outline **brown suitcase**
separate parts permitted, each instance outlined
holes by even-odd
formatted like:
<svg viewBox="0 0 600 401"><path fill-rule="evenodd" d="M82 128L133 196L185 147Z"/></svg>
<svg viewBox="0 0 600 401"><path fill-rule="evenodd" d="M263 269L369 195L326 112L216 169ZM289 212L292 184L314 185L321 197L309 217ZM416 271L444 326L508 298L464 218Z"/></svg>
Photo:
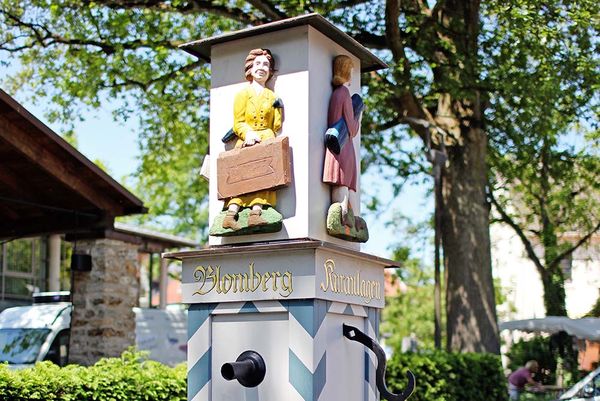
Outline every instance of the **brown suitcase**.
<svg viewBox="0 0 600 401"><path fill-rule="evenodd" d="M217 181L218 199L221 200L263 190L274 190L289 185L291 181L291 173L289 143L288 137L282 136L266 140L258 144L248 147L234 149L220 153L217 160Z"/></svg>

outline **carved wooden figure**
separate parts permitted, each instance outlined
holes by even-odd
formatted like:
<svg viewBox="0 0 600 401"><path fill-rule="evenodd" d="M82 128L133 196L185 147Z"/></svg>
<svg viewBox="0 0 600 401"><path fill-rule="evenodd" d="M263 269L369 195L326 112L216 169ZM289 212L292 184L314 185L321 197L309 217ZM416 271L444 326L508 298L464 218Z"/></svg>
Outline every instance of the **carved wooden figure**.
<svg viewBox="0 0 600 401"><path fill-rule="evenodd" d="M328 111L328 124L329 128L326 133L326 143L327 147L324 165L323 181L331 186L331 199L333 203L328 210L327 223L327 232L333 236L355 242L366 242L368 238L368 230L365 221L360 217L354 215L353 210L349 197L349 191L356 192L358 175L359 173L352 138L358 134L364 105L359 95L350 96L348 87L353 69L353 64L351 58L345 55L339 55L333 59L333 75L332 84L334 89L330 99Z"/></svg>
<svg viewBox="0 0 600 401"><path fill-rule="evenodd" d="M288 142L283 137L275 140L277 132L281 130L283 105L271 89L266 87L266 83L273 75L275 67L271 52L267 49L258 48L250 51L245 61L245 76L249 84L236 94L233 105L234 121L232 130L236 138L235 150L221 154L218 159L219 193L229 197L225 202L225 210L217 216L210 231L211 235L223 236L247 234L259 232L275 232L281 229L282 215L275 210L276 200L275 188L289 184L289 151ZM255 174L248 174L250 169ZM275 167L273 161L279 162ZM248 148L253 146L252 153Z"/></svg>

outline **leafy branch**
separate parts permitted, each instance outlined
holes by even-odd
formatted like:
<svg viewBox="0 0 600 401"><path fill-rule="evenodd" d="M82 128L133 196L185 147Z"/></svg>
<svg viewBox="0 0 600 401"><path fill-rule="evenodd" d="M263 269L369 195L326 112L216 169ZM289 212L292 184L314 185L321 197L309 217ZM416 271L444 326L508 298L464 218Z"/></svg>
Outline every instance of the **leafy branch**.
<svg viewBox="0 0 600 401"><path fill-rule="evenodd" d="M520 239L524 246L528 256L534 264L541 276L545 272L545 268L534 250L533 245L519 225L518 225L495 198L492 186L488 182L488 197L492 204L496 209L500 215L502 221L510 226L515 232Z"/></svg>
<svg viewBox="0 0 600 401"><path fill-rule="evenodd" d="M259 24L269 22L269 18L261 18L249 13L241 8L216 4L212 1L191 0L179 2L156 0L97 0L92 3L100 5L113 9L136 9L136 8L163 12L183 14L191 14L208 13L244 23L245 24ZM92 4L91 0L85 0L83 4Z"/></svg>
<svg viewBox="0 0 600 401"><path fill-rule="evenodd" d="M146 91L153 85L160 83L168 82L176 76L176 75L195 70L197 68L201 65L205 64L204 60L196 60L178 68L144 82L128 78L118 82L116 80L111 83L101 85L101 88L108 89L134 86Z"/></svg>
<svg viewBox="0 0 600 401"><path fill-rule="evenodd" d="M184 42L178 41L168 41L166 40L152 41L141 39L137 39L125 42L110 43L93 39L68 38L53 32L44 25L25 21L1 8L0 14L4 15L17 26L30 31L35 40L30 43L15 47L4 46L11 41L6 41L1 44L0 49L9 52L17 52L40 45L44 47L48 47L54 45L81 46L90 46L99 48L107 55L113 54L122 49L127 50L134 50L142 48L148 48L165 47L175 49Z"/></svg>
<svg viewBox="0 0 600 401"><path fill-rule="evenodd" d="M532 243L523 230L508 213L496 198L491 184L488 184L488 196L492 204L500 215L499 221L506 223L512 228L519 238L524 246L528 256L534 264L541 275L545 274L546 268L535 252L534 248ZM550 260L545 261L545 266L554 266L558 264L564 259L570 255L587 242L594 234L600 230L600 221L576 242L565 249ZM530 230L529 231L538 236L543 234L540 230Z"/></svg>
<svg viewBox="0 0 600 401"><path fill-rule="evenodd" d="M258 10L262 12L265 16L271 20L277 20L289 17L284 13L280 11L272 4L268 1L258 0L248 0L248 2Z"/></svg>

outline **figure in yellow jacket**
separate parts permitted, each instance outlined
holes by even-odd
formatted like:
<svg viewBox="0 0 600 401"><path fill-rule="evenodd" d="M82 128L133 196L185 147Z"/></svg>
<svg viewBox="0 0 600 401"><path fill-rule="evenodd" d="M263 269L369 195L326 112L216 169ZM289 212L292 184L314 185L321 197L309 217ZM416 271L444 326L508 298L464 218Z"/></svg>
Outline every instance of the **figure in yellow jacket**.
<svg viewBox="0 0 600 401"><path fill-rule="evenodd" d="M234 102L234 119L233 130L238 138L236 144L237 148L255 145L268 138L274 138L277 132L281 129L282 119L282 108L278 106L275 94L265 86L273 74L274 70L274 61L269 49L254 49L249 52L245 62L245 75L250 84L236 95ZM230 199L226 202L227 212L221 227L236 230L240 228L237 220L237 216L241 208L250 207L251 211L248 220L248 226L259 226L267 223L261 216L263 207L267 206L274 207L276 203L276 196L275 191L260 191Z"/></svg>

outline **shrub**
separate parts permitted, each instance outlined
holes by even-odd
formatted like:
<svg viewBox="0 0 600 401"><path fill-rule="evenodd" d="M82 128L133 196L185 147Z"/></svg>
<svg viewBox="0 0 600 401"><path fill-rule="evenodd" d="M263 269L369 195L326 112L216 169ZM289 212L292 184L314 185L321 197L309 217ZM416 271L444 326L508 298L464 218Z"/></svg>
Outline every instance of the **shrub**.
<svg viewBox="0 0 600 401"><path fill-rule="evenodd" d="M120 358L105 358L90 367L71 365L61 368L50 362L39 362L32 368L15 371L10 371L6 365L0 365L0 400L23 401L115 401L120 400L143 401L186 401L186 369L184 364L173 368L146 359L145 354L126 350Z"/></svg>
<svg viewBox="0 0 600 401"><path fill-rule="evenodd" d="M409 401L461 401L465 400L474 401L504 401L508 399L506 379L503 374L500 359L497 355L468 353L461 354L436 351L424 354L406 353L408 354L397 353L388 361L387 372L387 384L390 391L396 394L406 387L407 382L405 373L408 368L416 375L416 389Z"/></svg>
<svg viewBox="0 0 600 401"><path fill-rule="evenodd" d="M61 368L49 362L37 363L35 367L13 372L5 365L0 365L0 400L21 401L150 401L186 401L186 368L184 364L172 368L146 359L143 353L127 351L119 358L107 358L90 367L71 365ZM390 391L398 393L406 386L405 370L409 369L417 376L417 388L409 401L464 401L507 401L506 381L503 376L499 357L487 354L461 354L434 352L425 354L395 354L388 364L386 383Z"/></svg>

